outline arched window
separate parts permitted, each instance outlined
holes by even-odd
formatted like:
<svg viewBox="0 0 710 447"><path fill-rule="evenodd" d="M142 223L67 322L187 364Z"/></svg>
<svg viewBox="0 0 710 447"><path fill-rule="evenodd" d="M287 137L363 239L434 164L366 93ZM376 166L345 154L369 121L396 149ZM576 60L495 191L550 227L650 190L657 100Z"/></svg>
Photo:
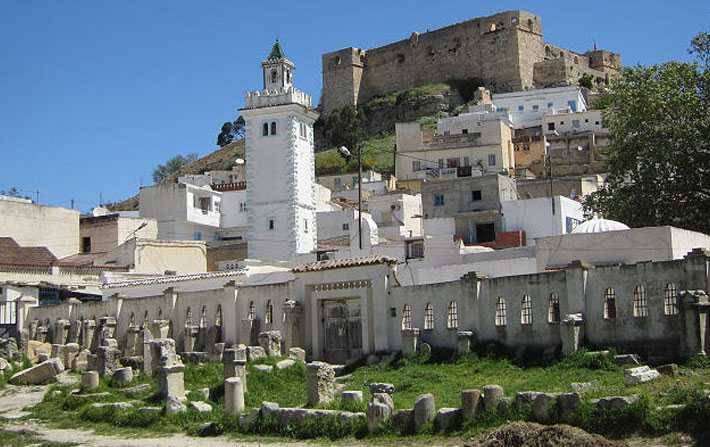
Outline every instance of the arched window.
<svg viewBox="0 0 710 447"><path fill-rule="evenodd" d="M665 288L664 293L664 315L677 315L679 312L677 292L677 289L674 283L668 283Z"/></svg>
<svg viewBox="0 0 710 447"><path fill-rule="evenodd" d="M248 313L247 319L252 321L256 319L256 312L255 305L253 301L252 300L249 304Z"/></svg>
<svg viewBox="0 0 710 447"><path fill-rule="evenodd" d="M447 329L458 329L458 310L456 301L451 301L448 306L447 315Z"/></svg>
<svg viewBox="0 0 710 447"><path fill-rule="evenodd" d="M275 135L276 133L276 122L271 122L271 135Z"/></svg>
<svg viewBox="0 0 710 447"><path fill-rule="evenodd" d="M218 304L215 319L215 326L221 326L222 324L222 309L221 304Z"/></svg>
<svg viewBox="0 0 710 447"><path fill-rule="evenodd" d="M265 324L271 324L273 321L273 306L271 300L268 300L266 304L265 315Z"/></svg>
<svg viewBox="0 0 710 447"><path fill-rule="evenodd" d="M267 123L263 123L263 127L262 134L264 136L268 136L269 134L269 124Z"/></svg>
<svg viewBox="0 0 710 447"><path fill-rule="evenodd" d="M276 71L275 69L271 71L271 83L276 83L277 81L278 76L277 69Z"/></svg>
<svg viewBox="0 0 710 447"><path fill-rule="evenodd" d="M607 288L604 293L604 319L616 319L616 296L615 292L613 288Z"/></svg>
<svg viewBox="0 0 710 447"><path fill-rule="evenodd" d="M186 312L185 324L187 325L191 325L192 323L192 312L190 307L188 305Z"/></svg>
<svg viewBox="0 0 710 447"><path fill-rule="evenodd" d="M551 293L549 298L548 307L548 323L556 323L560 322L561 317L559 299L556 293Z"/></svg>
<svg viewBox="0 0 710 447"><path fill-rule="evenodd" d="M433 308L432 304L428 303L427 303L425 307L424 320L424 330L430 330L434 329L434 317Z"/></svg>
<svg viewBox="0 0 710 447"><path fill-rule="evenodd" d="M505 299L499 296L497 299L495 311L495 325L498 327L503 327L507 325L507 309Z"/></svg>
<svg viewBox="0 0 710 447"><path fill-rule="evenodd" d="M639 285L635 287L633 295L633 317L643 318L648 316L648 310L645 289L643 285Z"/></svg>
<svg viewBox="0 0 710 447"><path fill-rule="evenodd" d="M411 329L412 327L412 310L411 305L407 304L405 304L402 311L402 315L401 328L404 329Z"/></svg>
<svg viewBox="0 0 710 447"><path fill-rule="evenodd" d="M520 319L521 325L531 325L533 321L532 306L531 299L529 295L525 294L521 301L521 310Z"/></svg>

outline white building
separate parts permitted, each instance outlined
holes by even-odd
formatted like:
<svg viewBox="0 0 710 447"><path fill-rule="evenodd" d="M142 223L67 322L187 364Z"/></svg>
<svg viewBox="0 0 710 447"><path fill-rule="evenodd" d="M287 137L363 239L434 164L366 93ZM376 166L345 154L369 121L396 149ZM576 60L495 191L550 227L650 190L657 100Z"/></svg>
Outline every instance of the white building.
<svg viewBox="0 0 710 447"><path fill-rule="evenodd" d="M537 238L562 235L571 233L584 219L583 207L581 203L562 196L555 196L554 198L546 197L525 200L505 201L501 202L501 209L504 231L525 231L527 245L534 245Z"/></svg>
<svg viewBox="0 0 710 447"><path fill-rule="evenodd" d="M604 127L601 110L588 110L578 112L562 111L546 114L543 118L543 131L547 134L556 132L559 134L572 134L584 132L607 132L606 126Z"/></svg>
<svg viewBox="0 0 710 447"><path fill-rule="evenodd" d="M169 183L140 188L139 202L140 216L155 219L158 223L158 238L165 240L219 240L219 234L221 218L222 193L213 190L208 186L201 187L186 183Z"/></svg>
<svg viewBox="0 0 710 447"><path fill-rule="evenodd" d="M587 104L581 88L575 86L541 89L534 89L493 95L493 100L498 112L506 112L510 115L514 128L519 129L540 126L544 116L559 111L581 112L587 110Z"/></svg>
<svg viewBox="0 0 710 447"><path fill-rule="evenodd" d="M248 256L255 259L270 260L292 260L298 255L314 252L317 244L316 233L316 213L313 124L319 115L312 109L310 96L294 88L293 83L294 64L285 57L278 40L267 58L262 64L263 89L247 93L245 106L240 112L246 123L247 195L248 223Z"/></svg>

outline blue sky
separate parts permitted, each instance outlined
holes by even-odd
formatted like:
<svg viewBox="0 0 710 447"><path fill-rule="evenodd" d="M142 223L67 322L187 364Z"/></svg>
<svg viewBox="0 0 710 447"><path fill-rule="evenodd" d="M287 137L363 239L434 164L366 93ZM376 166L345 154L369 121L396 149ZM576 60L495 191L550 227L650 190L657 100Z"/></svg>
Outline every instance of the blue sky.
<svg viewBox="0 0 710 447"><path fill-rule="evenodd" d="M579 2L543 1L402 1L362 0L355 2L272 0L268 2L159 0L100 1L96 0L4 0L0 7L0 190L15 186L26 191L39 191L40 203L69 207L71 198L84 211L97 204L101 195L104 200L120 200L135 193L141 183L150 185L153 166L180 152L206 154L215 148L215 139L222 122L232 119L243 102L243 92L260 87L260 61L267 55L275 37L279 37L288 56L296 63L296 85L318 98L321 84L321 53L350 46L368 48L408 37L411 33L509 9L526 9L541 16L546 41L577 51L589 50L595 40L598 46L621 52L624 64L649 64L674 59L687 59L686 49L693 34L710 28L710 3L703 1L614 1L600 0Z"/></svg>

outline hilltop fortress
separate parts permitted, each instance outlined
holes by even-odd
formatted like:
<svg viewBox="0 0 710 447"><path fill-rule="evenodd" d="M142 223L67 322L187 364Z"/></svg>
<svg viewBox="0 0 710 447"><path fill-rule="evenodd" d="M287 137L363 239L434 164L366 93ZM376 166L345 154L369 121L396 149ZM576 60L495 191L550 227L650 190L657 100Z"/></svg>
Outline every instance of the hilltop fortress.
<svg viewBox="0 0 710 447"><path fill-rule="evenodd" d="M596 84L606 82L619 71L621 63L620 55L607 50L595 49L581 54L544 42L541 17L525 11L507 11L487 17L480 17L425 33L413 32L408 39L367 50L351 47L324 54L322 58L323 83L321 101L322 114L327 114L341 107L365 102L373 97L430 83L477 78L497 92L503 92L577 84L580 78L587 73Z"/></svg>

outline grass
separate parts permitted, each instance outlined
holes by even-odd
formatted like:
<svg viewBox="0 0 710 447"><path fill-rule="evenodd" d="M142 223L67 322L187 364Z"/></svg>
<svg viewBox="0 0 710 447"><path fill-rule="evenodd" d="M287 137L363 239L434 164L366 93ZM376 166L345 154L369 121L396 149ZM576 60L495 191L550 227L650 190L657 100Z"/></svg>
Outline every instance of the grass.
<svg viewBox="0 0 710 447"><path fill-rule="evenodd" d="M0 429L0 445L4 447L22 447L31 445L37 447L68 447L78 445L74 443L60 443L43 441L34 434L34 433L6 431Z"/></svg>
<svg viewBox="0 0 710 447"><path fill-rule="evenodd" d="M393 166L393 156L392 152L394 147L395 137L394 133L388 133L371 137L364 141L363 156L363 170L368 169L373 169L379 172L392 172ZM332 148L316 153L315 158L316 175L332 175L357 172L357 162L354 160L348 163L338 152L336 148Z"/></svg>

